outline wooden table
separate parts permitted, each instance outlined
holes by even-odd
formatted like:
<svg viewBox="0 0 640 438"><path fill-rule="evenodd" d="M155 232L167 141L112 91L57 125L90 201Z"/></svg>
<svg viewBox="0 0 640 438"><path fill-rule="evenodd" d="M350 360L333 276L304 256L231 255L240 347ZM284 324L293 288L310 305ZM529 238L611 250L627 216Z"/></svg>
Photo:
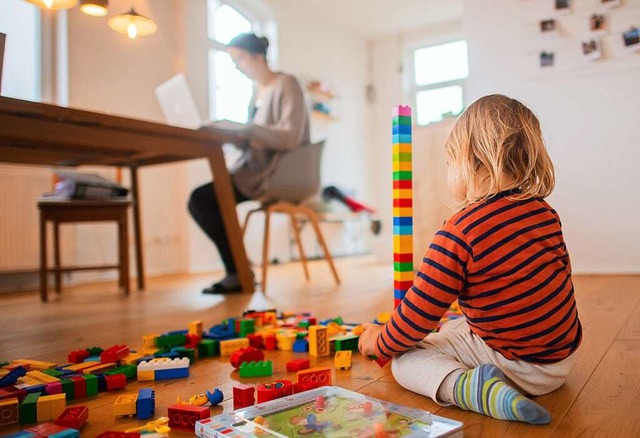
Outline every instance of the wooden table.
<svg viewBox="0 0 640 438"><path fill-rule="evenodd" d="M138 169L143 166L203 158L207 159L216 182L214 187L243 291L253 293L254 283L243 244L230 177L226 167L222 150L222 143L234 140L231 136L209 127L198 130L191 130L145 121L52 105L9 98L0 96L0 162L34 165L63 166L98 165L129 167L131 174L131 187L138 289L144 289L144 268L140 214Z"/></svg>

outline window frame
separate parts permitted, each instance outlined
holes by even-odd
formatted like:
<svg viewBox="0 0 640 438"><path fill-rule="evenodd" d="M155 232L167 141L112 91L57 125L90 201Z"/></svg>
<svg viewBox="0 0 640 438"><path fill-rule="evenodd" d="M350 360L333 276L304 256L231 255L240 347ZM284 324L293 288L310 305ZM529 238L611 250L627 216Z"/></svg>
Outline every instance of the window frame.
<svg viewBox="0 0 640 438"><path fill-rule="evenodd" d="M438 121L433 121L426 124L418 124L418 111L417 96L419 92L455 86L459 85L462 90L462 113L466 108L466 81L469 76L470 70L465 78L450 80L424 85L418 85L416 78L416 69L415 54L418 50L425 49L462 41L467 42L467 67L469 67L468 48L468 40L461 35L451 35L445 38L431 40L428 42L422 42L413 44L407 48L407 65L410 66L410 75L409 86L412 104L415 109L414 116L414 124L418 127L429 127L444 122L451 117L446 117Z"/></svg>

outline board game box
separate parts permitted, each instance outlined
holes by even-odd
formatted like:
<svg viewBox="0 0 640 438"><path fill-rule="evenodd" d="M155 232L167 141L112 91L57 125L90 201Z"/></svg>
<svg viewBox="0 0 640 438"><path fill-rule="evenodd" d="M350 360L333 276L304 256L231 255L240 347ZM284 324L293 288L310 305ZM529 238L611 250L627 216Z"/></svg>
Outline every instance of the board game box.
<svg viewBox="0 0 640 438"><path fill-rule="evenodd" d="M266 437L308 437L312 438L327 437L361 438L396 437L463 437L463 423L434 415L426 411L397 405L335 386L326 386L312 390L270 401L198 421L195 428L196 435L201 438L223 437L227 438Z"/></svg>

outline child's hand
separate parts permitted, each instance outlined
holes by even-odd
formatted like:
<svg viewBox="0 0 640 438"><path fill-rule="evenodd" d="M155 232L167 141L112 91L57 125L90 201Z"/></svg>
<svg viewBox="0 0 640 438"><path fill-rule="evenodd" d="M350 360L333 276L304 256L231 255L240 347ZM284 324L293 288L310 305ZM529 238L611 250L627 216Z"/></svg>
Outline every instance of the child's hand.
<svg viewBox="0 0 640 438"><path fill-rule="evenodd" d="M370 323L365 323L362 325L364 332L360 335L359 340L358 347L361 353L365 356L376 356L376 344L378 336L382 330L382 326L376 324Z"/></svg>

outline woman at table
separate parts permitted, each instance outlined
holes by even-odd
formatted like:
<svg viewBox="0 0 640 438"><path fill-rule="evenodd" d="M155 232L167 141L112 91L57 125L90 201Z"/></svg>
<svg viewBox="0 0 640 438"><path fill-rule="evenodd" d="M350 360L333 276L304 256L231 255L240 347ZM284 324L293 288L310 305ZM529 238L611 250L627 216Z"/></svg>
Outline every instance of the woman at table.
<svg viewBox="0 0 640 438"><path fill-rule="evenodd" d="M283 153L310 142L309 119L302 89L294 76L284 73L271 70L268 64L266 55L269 43L265 37L259 37L254 34L241 34L230 41L227 50L238 70L254 81L254 92L249 109L249 118L244 137L245 141L238 145L243 151L241 157L231 171L231 176L236 202L259 199L263 191L263 185L275 168L280 157ZM214 192L212 182L199 187L192 192L188 205L189 211L196 222L218 249L226 271L226 277L201 291L206 294L221 294L241 291L241 287L225 230L220 211Z"/></svg>

